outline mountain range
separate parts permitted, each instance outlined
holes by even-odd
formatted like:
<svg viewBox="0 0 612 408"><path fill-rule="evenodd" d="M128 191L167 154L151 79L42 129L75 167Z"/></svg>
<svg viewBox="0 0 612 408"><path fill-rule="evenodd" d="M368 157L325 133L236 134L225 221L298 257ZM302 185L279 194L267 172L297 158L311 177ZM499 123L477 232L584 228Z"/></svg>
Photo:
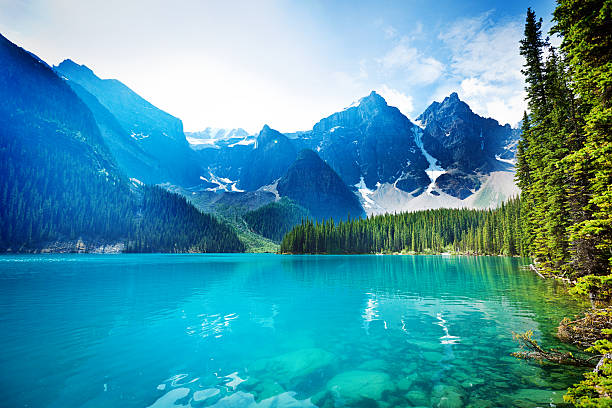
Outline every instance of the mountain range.
<svg viewBox="0 0 612 408"><path fill-rule="evenodd" d="M283 196L277 189L277 183L297 158L297 152L303 149L311 150L327 163L343 182L357 197L368 215L381 213L447 207L493 208L518 192L514 179L514 160L520 132L509 125L502 126L495 120L477 115L454 92L441 102L433 102L413 123L395 107L388 105L382 96L374 91L351 106L320 120L311 130L281 135L266 125L257 136L241 136L240 142L231 137L231 143L221 140L205 147L196 148L202 159L208 166L208 179L218 184L211 189L218 191L242 191L265 190ZM313 186L306 181L295 180L301 187L312 193Z"/></svg>
<svg viewBox="0 0 612 408"><path fill-rule="evenodd" d="M68 174L76 167L83 174L80 181L69 175L38 192L43 196L59 188L76 193L72 206L86 206L96 195L88 198L81 184L87 182L96 194L112 187L111 197L131 202L131 209L122 209L127 229L134 230L130 219L142 217L144 185L157 185L182 195L201 210L218 214L230 224L247 211L251 220L257 217L256 208L284 199L283 211L267 211L266 214L294 212L296 221L304 213L315 219L358 217L381 213L445 207L491 208L517 193L513 165L520 131L478 115L454 92L440 102L434 102L413 122L374 91L350 106L318 121L310 130L283 134L266 125L256 134L250 134L241 128L227 129L207 128L199 132L185 132L179 119L157 108L118 80L99 78L91 69L68 59L53 68L1 36L0 77L5 83L0 109L6 158L4 174L24 173L18 161L33 163L33 172ZM7 247L11 229L20 213L3 214L3 238ZM46 204L25 193L21 206L56 207L62 199ZM7 183L3 188L5 198L11 191L20 195L29 183ZM107 232L93 232L83 225L85 235L103 235ZM128 234L115 231L111 239L125 238ZM281 231L277 227L263 225L261 231ZM17 159L17 150L29 154L28 159ZM62 232L55 235L84 235L77 231ZM92 203L92 214L104 208ZM154 246L142 244L139 248L155 250ZM50 163L47 157L65 157ZM228 207L234 215L228 218Z"/></svg>

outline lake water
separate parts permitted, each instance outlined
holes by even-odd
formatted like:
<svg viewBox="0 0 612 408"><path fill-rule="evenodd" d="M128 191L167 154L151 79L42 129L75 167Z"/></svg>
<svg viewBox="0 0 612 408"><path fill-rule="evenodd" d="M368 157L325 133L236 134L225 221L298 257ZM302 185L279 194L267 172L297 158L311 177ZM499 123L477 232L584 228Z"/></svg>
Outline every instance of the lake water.
<svg viewBox="0 0 612 408"><path fill-rule="evenodd" d="M377 407L438 406L444 407L543 406L562 401L563 389L580 379L579 372L520 361L508 355L517 348L511 333L532 329L546 346L559 346L553 335L557 324L563 317L577 314L586 306L562 295L563 288L520 268L525 262L515 258L434 256L292 256L241 254L237 255L65 255L0 257L0 406L7 407L237 407Z"/></svg>

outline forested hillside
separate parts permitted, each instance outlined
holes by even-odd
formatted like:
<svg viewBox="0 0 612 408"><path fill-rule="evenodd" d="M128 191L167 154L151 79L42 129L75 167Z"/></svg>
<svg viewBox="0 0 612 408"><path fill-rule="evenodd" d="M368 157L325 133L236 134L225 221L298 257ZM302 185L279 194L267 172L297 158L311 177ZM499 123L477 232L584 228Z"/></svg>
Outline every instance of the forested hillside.
<svg viewBox="0 0 612 408"><path fill-rule="evenodd" d="M233 232L215 219L201 213L182 199L160 189L141 186L133 187L118 169L102 138L93 114L68 85L61 79L42 61L0 36L0 172L0 251L39 251L50 243L80 240L87 242L126 243L132 250L174 252L194 250L209 251L242 251L244 247Z"/></svg>
<svg viewBox="0 0 612 408"><path fill-rule="evenodd" d="M227 225L221 223L211 215L202 213L178 194L170 193L159 187L147 187L144 192L140 215L136 220L128 241L127 251L132 252L241 252L245 250L236 233Z"/></svg>
<svg viewBox="0 0 612 408"><path fill-rule="evenodd" d="M242 216L252 230L257 233L276 242L280 242L285 234L302 221L308 219L310 215L308 211L294 202L286 198L281 198L281 200L267 204L255 210L247 212Z"/></svg>
<svg viewBox="0 0 612 408"><path fill-rule="evenodd" d="M525 255L520 222L522 204L516 197L495 210L445 209L429 210L410 213L379 215L365 219L355 219L345 222L336 223L332 220L320 223L304 221L285 236L281 244L281 253L336 254L379 253L431 253L452 252L489 255Z"/></svg>

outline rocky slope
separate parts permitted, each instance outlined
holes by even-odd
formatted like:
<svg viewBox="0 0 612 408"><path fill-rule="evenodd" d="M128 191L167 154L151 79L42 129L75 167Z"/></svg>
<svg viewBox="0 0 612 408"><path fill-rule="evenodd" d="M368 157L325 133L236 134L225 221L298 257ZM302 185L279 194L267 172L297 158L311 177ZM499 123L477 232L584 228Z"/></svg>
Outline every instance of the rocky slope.
<svg viewBox="0 0 612 408"><path fill-rule="evenodd" d="M228 186L239 186L241 190L251 190L259 188L277 193L277 180L289 166L297 151L305 148L315 151L338 175L343 182L358 198L368 214L445 207L493 207L518 192L513 180L513 164L520 131L507 125L502 126L496 120L476 115L455 92L441 102L433 102L413 123L396 108L388 105L379 94L373 92L351 106L319 121L311 130L283 135L265 126L255 141L246 137L230 143L220 144L198 151L216 178L222 177L231 182Z"/></svg>

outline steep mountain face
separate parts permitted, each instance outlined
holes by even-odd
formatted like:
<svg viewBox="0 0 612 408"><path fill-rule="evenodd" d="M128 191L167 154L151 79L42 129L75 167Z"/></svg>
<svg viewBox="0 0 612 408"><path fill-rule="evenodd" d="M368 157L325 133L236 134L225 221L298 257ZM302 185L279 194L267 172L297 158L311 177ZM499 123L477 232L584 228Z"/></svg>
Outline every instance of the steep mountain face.
<svg viewBox="0 0 612 408"><path fill-rule="evenodd" d="M75 233L85 231L92 236L101 236L111 240L119 237L130 212L129 189L123 184L119 173L101 136L93 116L87 107L66 84L42 61L0 36L0 172L1 203L0 208L0 249L17 251L43 241L56 239L63 236L74 237Z"/></svg>
<svg viewBox="0 0 612 408"><path fill-rule="evenodd" d="M397 188L416 196L424 192L431 180L425 172L429 164L424 154L417 144L415 137L418 128L395 107L388 106L385 100L374 91L368 96L361 99L358 105L336 113L318 122L308 134L302 135L302 139L308 140L310 147L318 153L338 174L350 186L358 185L362 180L369 189L375 188L378 184L391 183Z"/></svg>
<svg viewBox="0 0 612 408"><path fill-rule="evenodd" d="M446 207L458 208L465 207L487 208L496 206L504 200L518 193L513 180L513 163L520 134L519 130L500 125L496 120L479 117L454 93L440 102L433 102L414 124L396 108L389 106L381 96L373 92L352 106L321 120L310 130L283 135L265 127L255 141L247 137L224 144L215 141L215 146L197 151L217 180L224 178L228 185L249 191L262 188L275 192L273 183L290 166L296 150L313 149L332 168L357 196L368 214Z"/></svg>
<svg viewBox="0 0 612 408"><path fill-rule="evenodd" d="M254 147L249 153L242 168L239 185L242 190L255 190L261 187L272 183L276 180L283 176L297 155L295 147L287 137L278 131L271 129L268 125L264 125L258 136Z"/></svg>
<svg viewBox="0 0 612 408"><path fill-rule="evenodd" d="M165 179L170 179L170 175L162 168L157 160L152 156L144 151L138 144L122 127L114 116L91 94L75 82L69 81L67 82L77 95L87 106L93 114L103 139L110 152L120 168L127 176L148 184L155 184L160 182Z"/></svg>
<svg viewBox="0 0 612 408"><path fill-rule="evenodd" d="M65 78L70 82L76 84L96 98L98 102L114 116L123 131L107 133L108 139L113 139L112 143L124 143L120 141L126 134L135 141L137 145L157 162L162 170L149 176L157 182L171 181L178 184L191 185L198 183L201 170L194 154L191 150L184 135L181 121L152 105L119 81L111 79L101 79L85 66L77 64L70 60L65 60L58 66L54 68L57 73ZM91 98L85 97L85 103L90 102L90 108L95 111L99 110ZM141 161L140 157L134 157L133 161Z"/></svg>
<svg viewBox="0 0 612 408"><path fill-rule="evenodd" d="M243 248L235 233L212 217L200 213L182 198L160 189L132 184L126 180L107 147L94 114L69 86L45 63L0 35L0 175L0 244L0 252L40 251L50 244L80 242L79 249L84 245L109 245L140 251L183 251L190 250L215 251L235 251ZM76 245L66 244L65 250L76 249Z"/></svg>
<svg viewBox="0 0 612 408"><path fill-rule="evenodd" d="M314 218L320 220L331 218L338 220L347 218L349 214L353 218L366 215L355 195L330 166L326 163L313 150L303 149L298 155L296 160L289 168L284 176L278 181L277 188L278 194L282 197L288 197L299 205L307 209Z"/></svg>
<svg viewBox="0 0 612 408"><path fill-rule="evenodd" d="M446 171L436 179L436 184L440 190L454 197L465 199L476 191L481 185L481 175L500 170L506 170L516 145L516 140L517 133L508 125L502 126L494 119L481 117L472 112L468 105L459 99L457 93L453 93L440 103L435 101L416 119L423 127L423 133L422 140L424 149L439 161L441 165Z"/></svg>

